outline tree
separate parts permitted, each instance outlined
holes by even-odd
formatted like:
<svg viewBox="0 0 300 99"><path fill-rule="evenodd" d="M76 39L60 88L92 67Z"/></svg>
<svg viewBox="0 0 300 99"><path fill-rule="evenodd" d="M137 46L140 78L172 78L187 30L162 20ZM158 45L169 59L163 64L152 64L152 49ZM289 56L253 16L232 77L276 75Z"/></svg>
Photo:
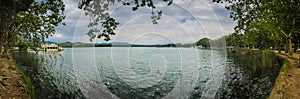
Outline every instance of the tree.
<svg viewBox="0 0 300 99"><path fill-rule="evenodd" d="M270 0L272 1L264 0L237 0L239 1L233 0L214 0L212 1L220 3L224 2L228 2L230 4L226 8L231 11L230 16L234 20L236 20L238 24L235 28L236 32L241 33L243 33L248 30L257 27L261 26L264 27L264 28L258 28L261 30L265 30L270 31L270 28L272 32L267 32L274 35L272 36L276 36L280 35L280 37L276 37L276 39L283 38L285 38L286 42L286 48L289 53L289 55L292 55L292 40L295 39L295 34L299 33L300 27L299 29L299 25L295 25L300 23L300 15L297 13L300 13L300 1L298 0ZM258 23L265 23L263 24L255 24L259 26L257 26L253 27L253 22ZM257 34L260 35L265 35L263 34Z"/></svg>
<svg viewBox="0 0 300 99"><path fill-rule="evenodd" d="M243 47L244 47L245 44L244 41L245 43L244 39L244 35L236 33L233 33L225 36L222 37L224 37L226 42L226 46Z"/></svg>
<svg viewBox="0 0 300 99"><path fill-rule="evenodd" d="M259 49L269 49L269 48L274 46L276 42L275 42L277 38L275 33L273 29L272 29L267 26L270 26L269 23L266 23L258 21L253 21L255 22L251 22L248 27L250 28L246 30L245 29L244 37L245 41L247 40L246 44L248 43L252 43L253 47L255 47Z"/></svg>
<svg viewBox="0 0 300 99"><path fill-rule="evenodd" d="M201 39L195 43L198 47L200 45L205 48L209 48L210 46L210 39L207 38L203 38Z"/></svg>
<svg viewBox="0 0 300 99"><path fill-rule="evenodd" d="M13 21L13 19L19 11L24 11L29 8L31 2L33 2L33 0L26 0L28 1L22 0L18 0L20 1L14 0L10 0L6 1L2 0L0 2L0 36L0 55L4 54L5 55L8 49L9 45L9 41L12 37L12 34L7 31L9 31L9 27L10 25Z"/></svg>
<svg viewBox="0 0 300 99"><path fill-rule="evenodd" d="M83 9L85 11L85 15L89 15L90 16L92 21L90 23L88 26L90 29L87 34L90 38L90 42L91 41L97 37L98 38L104 37L105 42L110 40L110 35L115 35L114 29L115 30L116 29L119 23L115 19L111 17L108 11L110 6L116 3L121 3L124 5L128 6L132 6L132 10L135 11L142 7L148 7L152 9L151 14L152 15L151 17L153 24L157 24L158 22L156 21L160 19L162 15L162 11L160 10L156 10L156 6L154 4L153 0L134 0L133 4L132 2L131 4L131 0L81 0L78 7L81 9ZM162 0L163 2L167 2L169 6L170 5L172 4L173 0Z"/></svg>
<svg viewBox="0 0 300 99"><path fill-rule="evenodd" d="M64 9L64 5L62 1L63 0L48 0L44 1L36 2L32 0L12 0L8 2L10 3L5 3L8 1L3 1L1 0L1 7L5 8L0 14L5 16L1 16L1 37L0 35L1 41L0 48L3 56L4 55L5 56L9 48L18 43L15 42L20 42L27 43L28 46L33 49L40 46L40 44L45 40L43 39L47 38L55 33L55 26L57 26L62 22L65 17L63 14ZM4 51L1 50L4 49Z"/></svg>
<svg viewBox="0 0 300 99"><path fill-rule="evenodd" d="M59 25L65 18L63 14L64 9L64 5L62 1L60 0L49 0L46 2L43 1L39 2L33 2L27 11L25 11L19 12L17 16L11 26L11 30L14 30L13 33L16 33L19 40L20 41L27 42L29 46L30 47L34 49L34 48L39 47L42 42L44 42L44 39L55 34L55 27Z"/></svg>
<svg viewBox="0 0 300 99"><path fill-rule="evenodd" d="M278 30L281 35L281 37L285 38L286 46L286 50L291 57L292 53L292 39L294 39L293 35L299 32L299 30L300 30L298 25L295 24L299 23L300 16L296 13L300 13L300 1L298 0L276 0L272 2L268 2L265 4L268 9L268 13L265 14L269 20L267 21L270 21L274 23L274 25L278 28L273 28L277 30Z"/></svg>

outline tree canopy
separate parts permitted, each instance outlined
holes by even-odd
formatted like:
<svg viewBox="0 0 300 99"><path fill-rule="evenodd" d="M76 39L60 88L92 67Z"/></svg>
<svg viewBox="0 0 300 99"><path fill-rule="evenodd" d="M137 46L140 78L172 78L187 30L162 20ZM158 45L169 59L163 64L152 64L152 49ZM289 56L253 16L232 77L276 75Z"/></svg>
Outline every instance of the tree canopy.
<svg viewBox="0 0 300 99"><path fill-rule="evenodd" d="M245 34L245 40L248 41L248 45L253 44L258 44L264 42L261 47L271 46L272 44L266 46L267 42L276 43L277 47L281 46L282 42L285 42L286 51L288 51L290 56L292 53L292 48L293 44L296 48L299 44L299 34L300 30L299 26L300 20L300 0L212 0L215 2L222 3L226 2L230 4L226 8L231 11L230 16L233 20L237 21L237 24L235 28L235 32L238 33ZM286 41L282 41L283 38Z"/></svg>
<svg viewBox="0 0 300 99"><path fill-rule="evenodd" d="M23 45L28 45L25 47L30 47L34 49L35 47L39 47L40 45L44 40L46 38L55 34L55 27L61 24L65 18L63 11L64 13L64 6L65 6L62 0L43 0L38 2L31 0L11 0L7 1L1 0L1 11L1 15L3 15L0 20L1 26L0 30L1 35L0 36L1 40L0 47L0 51L4 55L6 54L9 47L15 46L19 44L19 43Z"/></svg>
<svg viewBox="0 0 300 99"><path fill-rule="evenodd" d="M198 47L199 45L205 48L209 48L210 46L210 39L207 38L203 38L201 39L195 43Z"/></svg>
<svg viewBox="0 0 300 99"><path fill-rule="evenodd" d="M157 20L159 20L161 18L162 14L162 10L157 10L153 0L134 0L134 2L131 2L131 0L81 0L78 7L79 8L84 10L86 15L90 16L92 21L90 23L88 26L90 29L87 34L90 38L90 42L91 41L97 37L98 38L104 37L105 42L110 40L110 35L115 35L115 31L114 31L117 27L119 23L117 22L115 18L111 17L108 11L109 10L109 6L113 5L116 3L122 3L122 4L127 6L131 6L133 11L135 11L143 7L148 7L152 9L152 11L150 12L152 16L151 17L153 24L157 24L158 23ZM167 5L171 5L173 1L174 0L160 0L167 3L169 4Z"/></svg>

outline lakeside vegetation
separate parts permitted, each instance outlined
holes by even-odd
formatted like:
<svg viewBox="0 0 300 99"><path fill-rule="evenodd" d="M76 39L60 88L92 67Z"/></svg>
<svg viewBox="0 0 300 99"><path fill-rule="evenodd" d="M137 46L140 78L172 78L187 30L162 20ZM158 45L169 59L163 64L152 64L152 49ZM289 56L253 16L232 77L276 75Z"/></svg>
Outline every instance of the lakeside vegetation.
<svg viewBox="0 0 300 99"><path fill-rule="evenodd" d="M235 33L231 35L234 36L229 40L225 40L232 43L236 43L235 46L244 47L250 47L254 48L265 49L271 47L275 48L280 48L284 45L288 56L292 56L293 52L292 48L294 47L295 49L299 47L300 35L300 13L300 0L274 0L270 1L252 0L245 0L236 2L235 0L212 0L218 2L225 2L230 4L226 8L231 11L230 16L233 20L237 21L237 25L235 27Z"/></svg>
<svg viewBox="0 0 300 99"><path fill-rule="evenodd" d="M222 88L221 92L218 93L223 98L227 98L229 99L237 97L240 98L249 98L260 99L267 98L271 92L284 60L277 56L276 54L269 50L257 50L237 49L228 49L227 52L227 62L228 60L225 76L226 80L223 82L228 87ZM223 94L222 91L226 91L226 90L232 90ZM235 64L233 66L229 65L231 64Z"/></svg>
<svg viewBox="0 0 300 99"><path fill-rule="evenodd" d="M22 77L26 82L26 86L28 94L33 98L41 99L44 98L54 98L56 99L61 97L74 98L83 98L82 95L83 97L81 90L79 90L78 86L74 85L67 89L66 90L76 87L78 89L74 90L68 90L70 91L61 90L61 86L57 85L57 83L61 83L66 84L72 83L76 83L76 81L72 81L68 80L67 83L66 82L65 80L59 81L59 78L55 77L53 73L48 71L48 69L52 67L50 66L55 66L56 63L57 65L59 61L63 61L57 59L59 55L58 54L58 53L51 55L47 56L37 55L36 53L30 52L14 52L13 51L12 56L16 62L16 63L19 67L19 70L24 72L20 72L22 76ZM57 71L56 71L56 73L62 73ZM62 71L65 72L67 71Z"/></svg>

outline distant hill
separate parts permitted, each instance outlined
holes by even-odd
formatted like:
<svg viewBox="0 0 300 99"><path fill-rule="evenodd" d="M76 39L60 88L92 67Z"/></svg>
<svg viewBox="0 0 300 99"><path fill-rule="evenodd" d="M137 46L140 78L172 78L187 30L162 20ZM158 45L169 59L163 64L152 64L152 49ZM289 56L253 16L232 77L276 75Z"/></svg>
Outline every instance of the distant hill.
<svg viewBox="0 0 300 99"><path fill-rule="evenodd" d="M130 45L130 43L124 42L109 42L109 44L116 45Z"/></svg>
<svg viewBox="0 0 300 99"><path fill-rule="evenodd" d="M124 42L102 42L98 43L97 41L96 45L98 44L107 45L108 44L113 45L130 45L130 43Z"/></svg>
<svg viewBox="0 0 300 99"><path fill-rule="evenodd" d="M63 47L192 47L196 46L192 43L188 43L184 44L179 43L173 44L175 43L163 44L154 44L150 45L144 44L131 44L127 42L104 42L88 43L76 42L72 42L66 41L68 42L58 43L57 44ZM50 44L54 43L56 42L49 41L45 41L45 43Z"/></svg>

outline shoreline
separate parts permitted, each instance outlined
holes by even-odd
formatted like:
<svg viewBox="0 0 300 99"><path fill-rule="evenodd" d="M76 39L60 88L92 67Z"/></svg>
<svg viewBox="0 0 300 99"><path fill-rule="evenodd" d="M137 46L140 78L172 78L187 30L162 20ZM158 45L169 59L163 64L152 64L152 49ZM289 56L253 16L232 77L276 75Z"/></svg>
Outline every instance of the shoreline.
<svg viewBox="0 0 300 99"><path fill-rule="evenodd" d="M34 97L34 92L33 87L31 84L30 79L26 76L24 74L21 70L19 70L16 63L13 59L11 55L9 55L9 58L0 58L0 98L8 99L30 99Z"/></svg>
<svg viewBox="0 0 300 99"><path fill-rule="evenodd" d="M286 57L288 56L283 55L284 53L283 51L280 55L277 51L273 51L278 57L282 58L284 63L283 64L280 70L280 71L273 88L268 98L269 99L299 99L300 97L300 74L299 59L300 53L293 53L293 56L290 58Z"/></svg>

